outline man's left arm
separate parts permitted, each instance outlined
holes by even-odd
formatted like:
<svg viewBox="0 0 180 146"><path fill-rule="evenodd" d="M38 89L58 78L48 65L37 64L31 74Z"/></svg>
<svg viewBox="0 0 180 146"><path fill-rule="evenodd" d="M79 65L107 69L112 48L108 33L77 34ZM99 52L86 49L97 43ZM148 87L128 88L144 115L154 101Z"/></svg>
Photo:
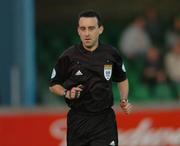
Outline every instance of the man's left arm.
<svg viewBox="0 0 180 146"><path fill-rule="evenodd" d="M120 105L122 109L126 114L130 114L132 110L132 105L128 102L128 98L129 86L128 79L125 80L121 82L116 83L118 84L118 88L120 93Z"/></svg>

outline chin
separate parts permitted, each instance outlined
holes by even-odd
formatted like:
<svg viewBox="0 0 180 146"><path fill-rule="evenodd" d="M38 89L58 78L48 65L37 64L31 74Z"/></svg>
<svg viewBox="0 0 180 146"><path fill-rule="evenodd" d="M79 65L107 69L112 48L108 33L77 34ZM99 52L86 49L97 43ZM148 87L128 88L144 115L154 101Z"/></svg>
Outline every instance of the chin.
<svg viewBox="0 0 180 146"><path fill-rule="evenodd" d="M92 45L84 45L88 48L92 48Z"/></svg>
<svg viewBox="0 0 180 146"><path fill-rule="evenodd" d="M91 48L92 46L92 44L86 43L83 44L88 48Z"/></svg>

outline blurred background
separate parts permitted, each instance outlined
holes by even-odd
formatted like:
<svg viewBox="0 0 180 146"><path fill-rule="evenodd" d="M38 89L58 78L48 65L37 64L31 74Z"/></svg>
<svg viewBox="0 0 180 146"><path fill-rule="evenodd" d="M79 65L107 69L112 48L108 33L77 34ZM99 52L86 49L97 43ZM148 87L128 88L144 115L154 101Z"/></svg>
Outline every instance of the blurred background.
<svg viewBox="0 0 180 146"><path fill-rule="evenodd" d="M60 0L39 0L35 1L31 0L20 0L12 1L10 0L5 2L1 2L2 11L1 28L1 59L0 74L1 78L0 85L0 105L5 106L58 106L64 103L63 98L55 97L48 91L48 84L52 69L59 55L67 48L73 44L79 42L79 38L76 31L77 23L77 16L80 11L87 9L93 9L98 11L102 14L105 30L101 38L102 42L111 44L119 50L123 57L127 71L128 76L130 83L130 98L133 102L140 103L144 102L149 103L165 102L168 104L173 102L175 103L179 102L180 94L180 69L178 69L180 64L180 43L179 39L180 33L180 2L177 0L172 0L171 3L167 0L147 0L107 1L105 4L102 0L89 2L80 0L73 1L73 0L64 1ZM113 88L115 96L115 103L118 103L119 96L115 85Z"/></svg>
<svg viewBox="0 0 180 146"><path fill-rule="evenodd" d="M7 142L9 137L14 143L18 142L8 134L5 123L8 123L7 115L12 115L22 113L25 115L32 115L38 113L46 114L50 112L52 114L59 112L51 121L62 116L64 119L64 113L66 106L63 98L57 97L50 93L48 89L50 76L57 59L64 50L73 44L79 42L79 38L76 31L77 23L77 16L80 11L87 9L94 9L101 13L105 30L101 37L101 41L112 45L118 49L122 56L125 64L130 85L129 99L136 107L135 114L139 115L140 108L147 109L150 113L153 122L155 122L153 109L157 109L156 113L161 109L160 116L162 111L168 111L160 121L165 121L164 127L171 125L174 128L179 128L180 126L176 121L180 121L179 109L180 101L180 0L174 0L108 0L105 2L101 0L96 1L76 0L7 0L5 1L0 1L0 14L1 18L0 29L0 101L0 126L5 128L0 129L0 135L6 133L6 137L1 139L7 139L2 146L10 146ZM115 105L118 107L119 101L119 93L114 82L113 87ZM159 146L171 145L176 146L180 145L180 141L176 140L176 143L160 143ZM165 119L174 114L174 120L168 123ZM142 113L142 119L149 116L149 112ZM18 124L22 126L16 119L10 119L16 121L13 127L17 127ZM134 126L140 122L141 118L134 123ZM42 116L39 120L39 126L42 122ZM21 121L23 125L25 119L22 117ZM34 117L29 117L33 119L30 119L32 125ZM124 125L126 130L131 127ZM55 137L60 139L55 131ZM47 115L46 123L50 119ZM37 124L36 118L33 124ZM53 142L46 145L54 145ZM37 144L29 144L29 146L33 146ZM124 146L129 146L125 142ZM9 125L13 125L10 121Z"/></svg>

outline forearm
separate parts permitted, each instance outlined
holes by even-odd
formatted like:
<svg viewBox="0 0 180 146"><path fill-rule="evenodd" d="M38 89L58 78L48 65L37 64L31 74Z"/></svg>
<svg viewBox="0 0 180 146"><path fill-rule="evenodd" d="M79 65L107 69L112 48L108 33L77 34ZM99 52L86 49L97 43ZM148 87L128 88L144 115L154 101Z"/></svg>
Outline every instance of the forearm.
<svg viewBox="0 0 180 146"><path fill-rule="evenodd" d="M54 85L50 87L49 88L50 91L55 94L59 96L64 96L65 90L65 88L61 85L57 84L59 85Z"/></svg>
<svg viewBox="0 0 180 146"><path fill-rule="evenodd" d="M120 94L120 98L123 99L127 99L128 98L129 86L128 79L127 79L123 81L118 83L118 87Z"/></svg>
<svg viewBox="0 0 180 146"><path fill-rule="evenodd" d="M118 86L120 94L120 105L122 109L126 114L130 114L132 110L132 105L128 102L128 98L129 86L128 80L124 80L126 81L120 82L119 81Z"/></svg>

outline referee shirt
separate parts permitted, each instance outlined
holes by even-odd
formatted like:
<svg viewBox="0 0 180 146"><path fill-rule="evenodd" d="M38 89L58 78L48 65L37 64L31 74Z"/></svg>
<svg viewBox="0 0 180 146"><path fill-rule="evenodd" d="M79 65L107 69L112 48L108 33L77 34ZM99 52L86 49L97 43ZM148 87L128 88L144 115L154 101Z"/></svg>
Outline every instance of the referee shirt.
<svg viewBox="0 0 180 146"><path fill-rule="evenodd" d="M113 48L112 46L99 43L99 45L94 51L90 52L85 49L82 44L74 45L66 50L59 58L54 68L52 73L50 82L50 86L57 84L61 84L67 89L71 89L71 88L79 85L83 85L83 90L79 98L71 100L65 98L66 102L70 108L78 111L85 112L100 112L112 106L113 104L112 81L119 82L126 80L126 73L124 65L121 56L118 54L117 49Z"/></svg>

